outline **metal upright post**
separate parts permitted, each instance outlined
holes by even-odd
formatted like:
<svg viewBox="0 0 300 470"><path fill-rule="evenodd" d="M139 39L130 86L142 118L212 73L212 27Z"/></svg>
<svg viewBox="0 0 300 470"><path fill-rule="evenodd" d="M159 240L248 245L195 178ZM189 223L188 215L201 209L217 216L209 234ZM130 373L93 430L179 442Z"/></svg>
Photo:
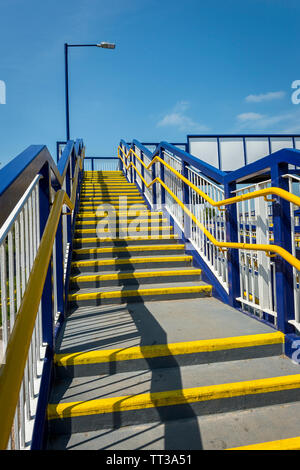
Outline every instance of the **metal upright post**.
<svg viewBox="0 0 300 470"><path fill-rule="evenodd" d="M53 309L52 290L52 272L51 261L50 261L45 282L41 301L42 317L42 334L43 342L47 344L51 349L52 352L54 348ZM46 165L41 173L43 177L40 181L39 190L39 197L40 205L39 209L40 227L40 237L42 237L50 212L50 180L49 169Z"/></svg>
<svg viewBox="0 0 300 470"><path fill-rule="evenodd" d="M191 220L184 211L184 232L186 239L189 239L191 235L191 229L190 231L191 225ZM188 185L183 183L183 201L186 207L190 209L190 193ZM188 166L186 162L182 160L182 173L184 177L188 179Z"/></svg>
<svg viewBox="0 0 300 470"><path fill-rule="evenodd" d="M277 305L277 325L279 330L286 334L293 332L293 326L287 322L294 318L294 303L293 280L293 267L281 257L277 256L274 258L276 271L275 278L275 285ZM273 209L273 226L274 244L282 247L292 254L291 220L290 211L290 203L282 199L276 198L277 200L272 203ZM283 163L281 164L276 164L271 167L271 172L272 186L278 187L289 191L289 186L288 179L281 177L288 172L288 164Z"/></svg>
<svg viewBox="0 0 300 470"><path fill-rule="evenodd" d="M234 249L228 249L228 274L229 296L229 302L231 306L236 308L240 306L236 298L243 294L240 291L240 278L239 255L238 250ZM226 224L226 241L235 243L238 242L238 228L237 211L236 204L233 204L226 207L226 218L225 216ZM236 189L236 182L230 183L225 183L224 187L225 193L224 195L225 199L232 197L236 194L234 192Z"/></svg>
<svg viewBox="0 0 300 470"><path fill-rule="evenodd" d="M66 141L70 140L70 136L69 117L69 95L68 76L68 44L66 43L64 44L65 62L65 91L66 111Z"/></svg>

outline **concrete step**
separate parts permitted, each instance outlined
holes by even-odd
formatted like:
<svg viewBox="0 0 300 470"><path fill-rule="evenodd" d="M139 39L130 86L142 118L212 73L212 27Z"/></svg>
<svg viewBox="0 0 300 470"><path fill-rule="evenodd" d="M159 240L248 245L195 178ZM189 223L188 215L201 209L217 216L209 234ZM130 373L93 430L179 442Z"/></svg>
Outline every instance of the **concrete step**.
<svg viewBox="0 0 300 470"><path fill-rule="evenodd" d="M76 228L95 228L98 226L104 225L104 226L109 224L110 227L118 227L120 226L125 227L129 227L133 224L145 227L146 226L166 226L170 223L167 218L156 218L158 219L145 218L133 219L133 220L125 218L116 218L109 221L106 219L89 221L83 220L85 221L77 220L75 224Z"/></svg>
<svg viewBox="0 0 300 470"><path fill-rule="evenodd" d="M145 236L141 236L117 238L113 238L109 237L105 238L95 238L91 237L87 238L78 238L73 240L73 244L74 248L89 248L111 246L130 246L143 244L143 245L156 243L159 242L159 244L177 244L179 239L178 235L170 234L172 235Z"/></svg>
<svg viewBox="0 0 300 470"><path fill-rule="evenodd" d="M178 367L200 364L248 359L260 357L277 356L282 353L284 337L281 333L267 333L254 335L246 335L235 337L162 344L135 346L127 348L101 349L82 352L56 354L54 359L56 370L56 376L61 378L72 377L84 377L101 374L113 374L131 371ZM118 326L122 328L123 323Z"/></svg>
<svg viewBox="0 0 300 470"><path fill-rule="evenodd" d="M125 203L119 203L111 202L107 204L108 203L90 203L92 204L82 206L81 204L79 207L79 213L102 210L103 211L127 210L147 210L148 208L147 204L136 202L132 202L128 201Z"/></svg>
<svg viewBox="0 0 300 470"><path fill-rule="evenodd" d="M168 267L168 268L188 266L191 266L192 260L192 256L188 255L169 255L167 256L135 256L130 258L118 259L105 258L90 260L75 261L71 263L72 274L77 274L89 272L99 272L111 270L122 271L134 271L135 269Z"/></svg>
<svg viewBox="0 0 300 470"><path fill-rule="evenodd" d="M142 245L144 244L130 246L116 247L87 248L78 248L73 249L73 261L78 260L99 259L102 255L106 258L110 257L113 258L129 258L130 256L134 256L142 254L146 254L155 255L164 253L177 254L185 254L185 244L166 244L152 243L154 244Z"/></svg>
<svg viewBox="0 0 300 470"><path fill-rule="evenodd" d="M87 273L82 275L72 276L70 278L70 288L72 291L84 288L98 288L108 286L123 286L127 285L136 286L149 283L154 284L158 284L162 282L166 283L173 282L177 282L180 277L181 280L194 281L201 280L201 270L194 268L178 268L174 269L166 268L162 269L146 269L131 271L124 271L120 272L108 271L104 274Z"/></svg>
<svg viewBox="0 0 300 470"><path fill-rule="evenodd" d="M118 202L123 200L130 201L134 201L143 202L144 200L142 197L129 195L130 196L112 196L94 197L90 197L90 196L86 197L82 197L80 200L80 204L84 206L85 205L87 205L92 202L99 203L103 203Z"/></svg>
<svg viewBox="0 0 300 470"><path fill-rule="evenodd" d="M300 401L300 369L287 358L275 356L272 357L187 366L129 372L112 375L98 375L90 377L79 377L71 379L58 379L53 389L48 408L48 422L52 432L61 433L93 431L109 427L113 428L156 421L164 422L172 420L247 409Z"/></svg>
<svg viewBox="0 0 300 470"><path fill-rule="evenodd" d="M93 306L70 308L66 321L60 333L56 347L56 353L65 355L87 353L91 351L101 351L116 350L125 352L137 347L152 347L156 345L186 344L195 344L200 341L202 345L212 344L215 350L205 352L195 355L204 363L241 359L273 354L281 354L283 350L283 343L267 344L267 338L271 338L275 335L281 341L282 335L272 328L236 310L212 297L190 299L187 304L186 300L170 300L166 302L151 302L135 303L128 305ZM149 364L141 361L123 361L112 362L105 373L114 373L121 370L124 366L149 368ZM106 271L109 276L124 273L122 272ZM233 348L233 337L235 343L246 347ZM225 344L232 346L225 350ZM176 361L179 361L180 355L176 355ZM142 271L138 270L132 273L137 274ZM192 352L189 346L186 350ZM192 353L188 355L192 359ZM165 362L159 361L160 365Z"/></svg>
<svg viewBox="0 0 300 470"><path fill-rule="evenodd" d="M68 301L71 306L92 306L129 303L136 302L143 302L144 300L153 301L160 301L172 299L186 299L211 295L212 291L212 286L200 281L193 282L184 280L180 282L153 284L140 284L136 286L126 285L118 288L114 286L109 286L93 289L83 288L74 293L70 292L68 296Z"/></svg>
<svg viewBox="0 0 300 470"><path fill-rule="evenodd" d="M88 229L75 229L74 234L74 238L85 238L94 237L92 238L101 237L107 237L118 238L121 234L120 238L130 236L132 237L137 236L149 236L163 234L171 234L173 231L173 227L169 225L163 226L153 226L149 227L145 226L137 227L130 225L121 230L119 230L118 226L115 230L111 227L105 228L100 227Z"/></svg>
<svg viewBox="0 0 300 470"><path fill-rule="evenodd" d="M152 423L122 427L116 429L112 428L101 429L82 433L66 434L58 434L50 436L47 448L51 450L112 450L119 451L138 450L159 451L182 450L224 450L232 448L239 448L246 445L251 447L245 450L299 450L299 438L294 437L300 435L299 428L300 402L289 403L205 416L192 416L186 419L175 419L171 421L159 421Z"/></svg>
<svg viewBox="0 0 300 470"><path fill-rule="evenodd" d="M104 213L98 216L96 210L88 214L77 214L76 221L82 221L86 220L93 221L98 221L103 219L107 221L116 221L121 220L125 218L130 221L135 220L138 216L140 220L146 218L151 221L154 220L163 220L163 212L152 212L148 210L144 211L136 211L130 210L132 211L118 211L112 216L105 215Z"/></svg>

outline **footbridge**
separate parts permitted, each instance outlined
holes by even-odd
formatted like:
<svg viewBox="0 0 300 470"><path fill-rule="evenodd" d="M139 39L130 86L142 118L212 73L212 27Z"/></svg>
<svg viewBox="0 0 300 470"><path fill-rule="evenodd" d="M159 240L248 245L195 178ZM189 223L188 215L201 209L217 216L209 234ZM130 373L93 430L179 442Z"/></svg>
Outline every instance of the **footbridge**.
<svg viewBox="0 0 300 470"><path fill-rule="evenodd" d="M55 162L46 146L32 145L0 170L0 295L1 345L0 394L0 449L192 450L199 449L300 449L300 255L300 165L299 136L290 137L290 144L278 146L278 140L287 141L287 136L189 136L186 143L120 141L114 157L103 158L87 156L83 140L58 142Z"/></svg>

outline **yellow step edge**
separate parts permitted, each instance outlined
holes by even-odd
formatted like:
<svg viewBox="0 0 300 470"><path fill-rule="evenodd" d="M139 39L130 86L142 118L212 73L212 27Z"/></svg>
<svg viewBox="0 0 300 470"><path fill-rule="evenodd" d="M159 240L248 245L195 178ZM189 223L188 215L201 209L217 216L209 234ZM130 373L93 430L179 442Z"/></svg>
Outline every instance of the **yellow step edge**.
<svg viewBox="0 0 300 470"><path fill-rule="evenodd" d="M145 200L141 197L135 196L113 196L111 197L106 197L108 198L103 197L99 198L93 197L85 198L87 199L81 198L81 201L80 199L81 204L87 204L93 201L95 201L95 199L102 201L112 201L110 200L118 201L122 198L126 197L126 199L143 201Z"/></svg>
<svg viewBox="0 0 300 470"><path fill-rule="evenodd" d="M176 234L172 234L168 235L164 235L156 236L158 235L150 236L124 237L119 239L117 238L113 238L109 237L105 238L101 237L99 241L99 238L95 238L89 237L91 238L74 239L73 242L76 243L92 243L100 241L118 241L137 241L156 240L175 239L179 239L179 236Z"/></svg>
<svg viewBox="0 0 300 470"><path fill-rule="evenodd" d="M202 285L198 286L188 286L176 287L162 288L140 289L135 289L124 291L121 289L115 291L105 292L93 292L78 294L68 294L68 301L75 301L97 299L106 299L130 297L140 296L155 295L177 294L190 293L198 293L202 292L211 293L212 289L212 285Z"/></svg>
<svg viewBox="0 0 300 470"><path fill-rule="evenodd" d="M199 353L259 346L263 345L280 344L284 343L284 336L281 332L272 333L213 339L174 343L158 345L130 347L126 349L122 348L118 349L98 350L79 353L81 352L66 354L56 354L54 359L57 366L80 365L102 363L107 363L113 361L124 361L175 355Z"/></svg>
<svg viewBox="0 0 300 470"><path fill-rule="evenodd" d="M152 212L148 210L147 211L141 210L132 210L130 211L116 211L115 214L118 215L137 216L137 212L139 216L140 215L151 215L151 217L154 217L154 215L161 216L164 214L162 212L156 213ZM78 218L83 217L89 216L90 218L91 216L95 217L97 216L97 212L85 212L84 214L78 213L76 217ZM104 213L104 211L101 211L101 213L100 217L103 217L102 213Z"/></svg>
<svg viewBox="0 0 300 470"><path fill-rule="evenodd" d="M136 279L140 279L145 277L150 278L159 276L163 277L170 276L187 276L192 274L195 275L200 275L202 271L200 269L190 268L192 269L180 270L156 271L137 272L123 273L105 274L83 275L71 276L70 278L71 282L79 282L102 281L113 280Z"/></svg>
<svg viewBox="0 0 300 470"><path fill-rule="evenodd" d="M48 420L59 419L125 411L154 408L164 406L169 406L208 401L233 397L275 392L283 390L288 390L300 388L300 374L294 375L277 377L247 381L183 389L141 394L132 396L124 396L98 399L81 402L73 402L54 404L49 404L47 411Z"/></svg>
<svg viewBox="0 0 300 470"><path fill-rule="evenodd" d="M145 252L143 251L163 250L161 251L170 250L185 250L185 244L175 244L169 245L165 244L163 245L135 245L128 247L113 247L95 248L91 248L73 249L74 253L79 254L112 253L134 251L138 251Z"/></svg>
<svg viewBox="0 0 300 470"><path fill-rule="evenodd" d="M147 208L148 207L144 202L144 200L131 199L127 199L127 201L109 200L96 200L94 199L90 201L81 201L79 207L80 209L84 210L89 208L98 209L96 208L103 205L107 205L115 207L127 207L131 208L137 204L138 204L140 208L142 206Z"/></svg>
<svg viewBox="0 0 300 470"><path fill-rule="evenodd" d="M90 260L86 260L76 261L71 263L72 267L91 266L103 266L119 264L140 264L148 262L150 263L161 262L184 261L192 261L192 256L188 255L183 255L181 256L174 256L170 257L166 256L152 257L151 258L143 257L134 258L134 257L129 258L113 259Z"/></svg>
<svg viewBox="0 0 300 470"><path fill-rule="evenodd" d="M284 439L272 441L261 443L250 445L238 447L226 449L227 450L279 450L283 451L284 450L300 450L300 437L293 437L295 438Z"/></svg>
<svg viewBox="0 0 300 470"><path fill-rule="evenodd" d="M124 200L122 195L122 197L110 198L104 199L106 198L95 198L95 197L87 199L82 199L81 198L80 203L82 206L86 206L93 203L93 204L110 203L110 202L114 203L118 203L120 202L124 204L124 202L139 202L144 203L144 199L143 198L131 197L126 197L126 201Z"/></svg>
<svg viewBox="0 0 300 470"><path fill-rule="evenodd" d="M80 233L84 234L91 233L111 233L113 230L105 229L101 229L103 228L99 229L81 229L75 230L75 233ZM142 232L151 231L152 228L154 232L157 227L137 227L132 231L137 232ZM161 231L169 231L173 230L173 227L171 226L163 226L157 228Z"/></svg>
<svg viewBox="0 0 300 470"><path fill-rule="evenodd" d="M144 219L139 219L139 222L142 223L149 223L151 224L153 222L166 222L169 220L165 218L155 219L157 218L149 218L151 217ZM109 222L105 219L100 219L102 220L88 221L76 221L76 225L87 225L93 223L106 224ZM128 219L118 219L117 221L119 224L128 222Z"/></svg>

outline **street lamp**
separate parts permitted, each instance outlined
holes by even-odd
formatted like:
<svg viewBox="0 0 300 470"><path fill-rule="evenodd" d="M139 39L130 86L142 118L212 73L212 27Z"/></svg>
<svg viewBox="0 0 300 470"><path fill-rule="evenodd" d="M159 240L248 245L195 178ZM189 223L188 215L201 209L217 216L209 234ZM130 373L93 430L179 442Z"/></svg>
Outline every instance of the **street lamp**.
<svg viewBox="0 0 300 470"><path fill-rule="evenodd" d="M65 87L66 109L66 140L68 141L70 138L69 114L69 96L68 73L68 48L71 47L97 47L107 49L115 49L115 44L106 42L102 42L98 44L69 44L65 43L64 45L65 61Z"/></svg>

